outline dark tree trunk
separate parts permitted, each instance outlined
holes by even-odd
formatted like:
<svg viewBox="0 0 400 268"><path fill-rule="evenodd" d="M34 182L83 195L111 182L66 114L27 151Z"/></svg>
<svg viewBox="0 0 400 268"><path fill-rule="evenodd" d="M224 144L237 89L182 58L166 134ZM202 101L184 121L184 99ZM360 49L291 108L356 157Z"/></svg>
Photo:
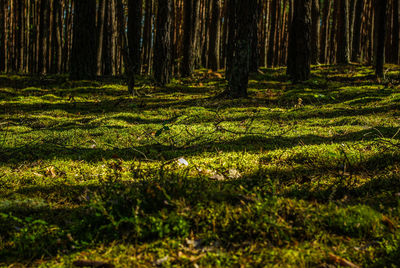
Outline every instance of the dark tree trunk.
<svg viewBox="0 0 400 268"><path fill-rule="evenodd" d="M258 8L253 16L252 27L252 31L253 31L252 35L251 44L251 53L250 64L249 69L250 67L250 72L257 72L257 71L259 67L259 61L260 55L258 47L258 22L260 10ZM261 4L260 6L257 0L256 1L257 6L261 8Z"/></svg>
<svg viewBox="0 0 400 268"><path fill-rule="evenodd" d="M277 0L272 0L270 9L271 15L270 20L271 24L269 36L268 52L267 57L267 66L271 67L272 66L274 65L273 59L274 59L276 36L276 25L277 5Z"/></svg>
<svg viewBox="0 0 400 268"><path fill-rule="evenodd" d="M350 62L349 49L349 0L339 0L340 2L340 17L339 19L338 38L337 63L342 64L347 64Z"/></svg>
<svg viewBox="0 0 400 268"><path fill-rule="evenodd" d="M5 54L6 50L5 49L5 27L4 22L5 12L5 0L0 0L0 72L4 72L5 70Z"/></svg>
<svg viewBox="0 0 400 268"><path fill-rule="evenodd" d="M375 68L377 77L384 77L385 50L386 30L387 13L386 12L388 4L388 0L375 0L376 16L375 14L376 24L377 42L375 62Z"/></svg>
<svg viewBox="0 0 400 268"><path fill-rule="evenodd" d="M108 1L106 0L102 0L99 4L99 8L97 18L97 38L98 42L96 43L98 44L97 51L97 75L102 75L103 51L104 39L106 31L107 32L105 28L106 20L106 12L108 5Z"/></svg>
<svg viewBox="0 0 400 268"><path fill-rule="evenodd" d="M394 54L393 52L394 63L396 64L400 63L399 60L399 51L400 53L399 38L400 30L399 25L400 21L399 20L399 9L400 5L399 4L400 0L393 0L393 46Z"/></svg>
<svg viewBox="0 0 400 268"><path fill-rule="evenodd" d="M323 20L321 30L320 52L320 62L322 63L326 63L329 55L328 53L329 41L329 25L331 10L332 5L332 1L324 1L323 16Z"/></svg>
<svg viewBox="0 0 400 268"><path fill-rule="evenodd" d="M154 78L158 84L163 85L169 83L171 76L172 67L171 60L171 29L172 23L171 19L172 5L172 0L158 0L158 7L156 27L156 38L154 46L154 60L153 58Z"/></svg>
<svg viewBox="0 0 400 268"><path fill-rule="evenodd" d="M366 0L356 0L355 14L354 23L353 35L352 48L352 61L355 62L360 62L361 60L361 31L362 19L364 8L364 1Z"/></svg>
<svg viewBox="0 0 400 268"><path fill-rule="evenodd" d="M349 5L349 57L351 60L352 54L352 45L354 37L354 30L355 18L356 4L357 0L350 0Z"/></svg>
<svg viewBox="0 0 400 268"><path fill-rule="evenodd" d="M134 69L135 74L139 74L141 67L140 59L141 53L140 43L141 39L141 35L142 5L142 0L128 0L128 35L129 57L131 62Z"/></svg>
<svg viewBox="0 0 400 268"><path fill-rule="evenodd" d="M311 56L311 63L314 64L318 64L319 57L320 51L320 38L319 40L320 32L320 11L319 0L312 0L312 24L311 43L311 47L312 51Z"/></svg>
<svg viewBox="0 0 400 268"><path fill-rule="evenodd" d="M143 33L143 40L142 59L142 63L143 73L147 74L150 72L151 56L152 25L152 20L153 0L146 0L145 3L145 15Z"/></svg>
<svg viewBox="0 0 400 268"><path fill-rule="evenodd" d="M289 35L289 45L287 69L287 73L291 78L295 82L308 80L310 76L311 54L311 29L312 25L311 10L312 0L295 0L295 7L293 19Z"/></svg>
<svg viewBox="0 0 400 268"><path fill-rule="evenodd" d="M251 56L252 44L252 36L254 32L252 28L253 23L257 10L257 0L241 1L243 0L229 0L229 31L228 46L229 50L228 57L232 57L228 62L229 73L227 77L228 81L228 85L224 95L225 95L231 98L240 98L247 97L248 78L249 72L249 67Z"/></svg>
<svg viewBox="0 0 400 268"><path fill-rule="evenodd" d="M96 0L87 0L83 1L79 0L75 0L75 6L73 30L73 38L71 59L70 74L72 79L80 80L81 79L93 79L96 75L96 49L92 49L96 47L96 28L95 24L96 10Z"/></svg>
<svg viewBox="0 0 400 268"><path fill-rule="evenodd" d="M209 36L209 42L208 67L214 71L217 71L220 67L219 49L220 47L220 7L221 1L219 0L211 0L211 7L212 13L211 20L211 24Z"/></svg>
<svg viewBox="0 0 400 268"><path fill-rule="evenodd" d="M183 77L187 77L191 75L193 71L194 67L194 50L196 43L196 27L198 23L198 14L199 0L184 0L184 26L183 49L183 59L181 67L181 74Z"/></svg>

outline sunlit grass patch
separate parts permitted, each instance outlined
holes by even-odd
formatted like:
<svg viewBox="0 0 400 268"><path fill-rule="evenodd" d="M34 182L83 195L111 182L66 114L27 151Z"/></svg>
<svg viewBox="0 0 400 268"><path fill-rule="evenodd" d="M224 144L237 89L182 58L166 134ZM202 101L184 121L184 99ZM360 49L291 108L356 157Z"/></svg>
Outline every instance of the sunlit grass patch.
<svg viewBox="0 0 400 268"><path fill-rule="evenodd" d="M148 78L139 78L137 90L142 94L136 97L129 96L120 80L72 81L62 76L44 78L0 76L8 85L0 90L0 133L0 258L3 266L18 263L36 266L65 267L77 260L88 259L102 261L124 267L161 265L168 266L265 266L302 267L334 264L331 255L338 256L362 266L388 266L397 260L399 243L400 201L399 88L373 79L371 69L357 65L339 68L322 65L313 67L313 77L302 84L293 85L287 79L284 68L264 69L250 77L249 99L231 100L215 98L226 86L221 73L198 70L192 78L176 79L165 88L153 86ZM391 66L390 79L394 79L397 66Z"/></svg>

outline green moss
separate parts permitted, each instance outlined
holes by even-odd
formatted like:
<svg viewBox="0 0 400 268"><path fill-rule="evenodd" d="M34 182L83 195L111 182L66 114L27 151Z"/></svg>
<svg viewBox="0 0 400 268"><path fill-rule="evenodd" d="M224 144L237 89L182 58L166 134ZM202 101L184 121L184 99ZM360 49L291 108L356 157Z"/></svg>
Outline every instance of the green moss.
<svg viewBox="0 0 400 268"><path fill-rule="evenodd" d="M192 78L176 79L165 88L153 87L147 77L138 78L138 90L144 96L130 97L120 80L86 81L68 81L64 75L41 78L22 76L0 76L5 86L0 91L0 265L22 264L43 267L64 267L79 259L103 260L119 267L151 266L164 259L163 266L190 266L196 264L206 267L255 266L307 267L329 265L328 253L333 253L362 266L391 266L398 257L400 209L399 104L400 88L373 80L373 69L358 65L336 67L321 65L313 66L312 79L301 84L293 85L287 79L284 68L264 69L250 77L250 98L241 100L226 100L214 98L227 85L220 75L199 69ZM396 82L398 66L389 66L391 83Z"/></svg>

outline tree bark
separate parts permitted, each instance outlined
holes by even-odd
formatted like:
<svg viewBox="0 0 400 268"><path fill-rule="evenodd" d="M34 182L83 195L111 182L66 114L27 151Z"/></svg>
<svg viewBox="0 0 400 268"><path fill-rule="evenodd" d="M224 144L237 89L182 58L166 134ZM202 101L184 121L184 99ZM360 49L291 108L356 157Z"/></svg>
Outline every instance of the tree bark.
<svg viewBox="0 0 400 268"><path fill-rule="evenodd" d="M223 94L231 98L240 98L247 97L247 92L249 71L249 67L251 56L251 50L252 36L254 32L252 28L253 23L257 10L257 0L241 1L243 0L229 0L229 33L228 46L229 50L228 57L232 57L228 62L229 73L227 77L228 83L226 90Z"/></svg>
<svg viewBox="0 0 400 268"><path fill-rule="evenodd" d="M291 78L295 82L308 80L310 76L311 54L311 28L312 26L311 9L312 0L295 0L295 7L293 19L289 35L289 47L287 69L287 73Z"/></svg>
<svg viewBox="0 0 400 268"><path fill-rule="evenodd" d="M184 0L184 26L183 49L183 59L181 69L181 74L183 77L187 77L191 75L193 71L194 67L194 49L196 45L196 27L198 23L197 19L198 15L199 0Z"/></svg>
<svg viewBox="0 0 400 268"><path fill-rule="evenodd" d="M328 58L329 37L329 25L331 10L332 5L332 1L324 1L323 16L323 20L321 28L321 32L320 51L320 62L322 63L326 63Z"/></svg>
<svg viewBox="0 0 400 268"><path fill-rule="evenodd" d="M311 57L311 63L314 64L318 64L319 57L320 51L320 45L319 41L320 31L320 11L319 0L312 0L312 24L311 45L312 50Z"/></svg>
<svg viewBox="0 0 400 268"><path fill-rule="evenodd" d="M339 0L340 2L340 17L339 19L338 38L337 63L342 64L347 64L350 62L349 47L349 0Z"/></svg>
<svg viewBox="0 0 400 268"><path fill-rule="evenodd" d="M171 42L171 28L172 22L171 18L172 6L172 0L158 0L158 8L156 26L156 38L154 46L154 56L153 61L154 75L155 81L159 84L163 86L170 82L171 74Z"/></svg>
<svg viewBox="0 0 400 268"><path fill-rule="evenodd" d="M399 58L399 54L400 50L399 41L400 37L399 36L400 31L399 24L400 23L399 19L399 9L400 5L399 4L400 0L393 0L393 47L393 52L394 50L393 56L395 65L400 63Z"/></svg>
<svg viewBox="0 0 400 268"><path fill-rule="evenodd" d="M148 74L150 71L151 59L152 29L152 20L153 0L146 0L145 3L145 17L144 21L143 38L142 60L142 63L143 73Z"/></svg>
<svg viewBox="0 0 400 268"><path fill-rule="evenodd" d="M271 15L270 18L271 26L270 24L269 40L268 49L267 62L267 66L271 67L272 66L274 65L273 58L274 60L275 47L276 27L277 4L277 0L272 0L271 5L270 11Z"/></svg>
<svg viewBox="0 0 400 268"><path fill-rule="evenodd" d="M5 27L4 22L5 12L5 0L0 0L0 72L4 72L5 70L5 52L6 54L5 45Z"/></svg>
<svg viewBox="0 0 400 268"><path fill-rule="evenodd" d="M386 30L386 23L387 19L386 12L388 4L388 0L375 0L376 15L375 16L377 29L376 34L377 32L377 39L376 37L377 42L375 62L375 68L377 77L384 77L385 50Z"/></svg>
<svg viewBox="0 0 400 268"><path fill-rule="evenodd" d="M353 62L360 62L361 60L361 30L362 20L364 8L364 1L366 0L356 0L354 27L353 31L352 52L352 56L351 58Z"/></svg>
<svg viewBox="0 0 400 268"><path fill-rule="evenodd" d="M141 39L141 35L142 5L142 0L128 0L128 37L129 55L130 61L132 64L135 74L140 74L141 64L140 60L141 52L140 43Z"/></svg>
<svg viewBox="0 0 400 268"><path fill-rule="evenodd" d="M95 78L96 72L96 50L92 49L96 46L96 29L95 25L96 9L96 0L87 0L83 1L79 0L75 0L75 6L73 30L73 37L71 57L70 75L72 79L78 80L85 79L91 79Z"/></svg>
<svg viewBox="0 0 400 268"><path fill-rule="evenodd" d="M209 38L208 63L208 67L214 71L217 71L220 67L219 49L220 45L220 4L221 4L220 0L211 0L211 14L212 12Z"/></svg>

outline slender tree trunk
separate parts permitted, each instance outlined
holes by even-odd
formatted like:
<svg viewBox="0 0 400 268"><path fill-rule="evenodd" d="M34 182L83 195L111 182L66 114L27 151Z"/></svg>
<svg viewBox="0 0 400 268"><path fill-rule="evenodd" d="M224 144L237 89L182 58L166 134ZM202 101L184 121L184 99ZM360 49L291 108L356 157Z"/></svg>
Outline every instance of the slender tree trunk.
<svg viewBox="0 0 400 268"><path fill-rule="evenodd" d="M187 77L191 75L193 71L194 67L195 54L194 49L196 46L196 27L198 23L197 20L198 14L199 0L184 0L184 28L183 59L181 69L181 74L183 77Z"/></svg>
<svg viewBox="0 0 400 268"><path fill-rule="evenodd" d="M289 35L289 48L287 68L287 73L291 78L295 82L308 80L310 76L311 54L311 35L312 19L311 12L312 0L295 0L295 7L293 19Z"/></svg>
<svg viewBox="0 0 400 268"><path fill-rule="evenodd" d="M102 75L103 51L104 37L105 33L106 11L108 5L108 1L107 0L103 0L99 2L99 6L97 16L97 41L98 39L97 46L97 75Z"/></svg>
<svg viewBox="0 0 400 268"><path fill-rule="evenodd" d="M96 46L96 29L95 25L96 9L96 0L84 0L86 1L75 0L75 6L73 30L73 38L71 59L70 74L72 79L80 80L81 79L93 79L96 74L96 51L92 48Z"/></svg>
<svg viewBox="0 0 400 268"><path fill-rule="evenodd" d="M252 36L254 32L252 28L253 23L257 10L257 0L241 1L243 0L229 0L229 15L229 38L228 45L232 59L228 61L229 76L227 77L228 81L227 89L224 94L225 95L232 98L240 98L247 97L248 78L249 72L249 67L251 56L251 48Z"/></svg>
<svg viewBox="0 0 400 268"><path fill-rule="evenodd" d="M353 35L352 48L352 61L355 62L360 62L361 60L361 28L363 15L364 7L364 1L366 0L356 0L356 5L355 10Z"/></svg>
<svg viewBox="0 0 400 268"><path fill-rule="evenodd" d="M172 23L171 19L172 5L172 0L158 0L158 7L156 27L156 38L154 46L154 60L153 58L154 77L157 83L161 85L165 85L170 82L171 74L171 44L170 46L171 38L171 29Z"/></svg>
<svg viewBox="0 0 400 268"><path fill-rule="evenodd" d="M129 55L130 61L133 67L135 75L140 73L141 65L140 59L141 53L140 43L141 41L141 32L142 26L141 28L142 14L142 0L128 0L128 35Z"/></svg>
<svg viewBox="0 0 400 268"><path fill-rule="evenodd" d="M375 63L376 75L379 77L384 77L385 50L386 28L386 24L387 18L386 14L388 4L388 0L375 0L376 16L375 18L377 23L376 22L377 32L376 30L377 36L376 52Z"/></svg>
<svg viewBox="0 0 400 268"><path fill-rule="evenodd" d="M259 53L260 55L258 48L258 22L259 14L260 10L255 10L255 14L251 17L253 18L252 25L252 30L253 30L251 42L251 53L250 64L249 69L250 67L250 72L257 72L257 71L259 67ZM256 4L259 8L258 0L256 0Z"/></svg>
<svg viewBox="0 0 400 268"><path fill-rule="evenodd" d="M142 66L143 70L143 73L148 74L150 71L151 48L152 30L152 20L153 0L146 0L145 3L145 17L144 21L143 38L142 60L143 64Z"/></svg>
<svg viewBox="0 0 400 268"><path fill-rule="evenodd" d="M351 60L352 54L352 47L354 36L354 30L355 18L356 4L357 0L350 0L349 5L349 57Z"/></svg>
<svg viewBox="0 0 400 268"><path fill-rule="evenodd" d="M217 71L220 67L220 57L219 53L220 43L220 4L221 4L220 0L211 0L211 9L212 11L210 32L209 35L210 35L209 40L209 47L208 62L209 68L213 70L213 71Z"/></svg>
<svg viewBox="0 0 400 268"><path fill-rule="evenodd" d="M275 39L276 33L275 35L276 27L276 19L277 11L276 13L277 0L272 0L271 4L270 5L271 7L269 11L270 13L270 26L268 50L267 61L267 66L271 67L272 66L274 65L273 58L274 60L274 56L275 50L274 52Z"/></svg>
<svg viewBox="0 0 400 268"><path fill-rule="evenodd" d="M0 0L0 72L4 72L5 70L5 57L6 53L5 44L5 26L4 22L5 18L5 0Z"/></svg>
<svg viewBox="0 0 400 268"><path fill-rule="evenodd" d="M349 51L349 0L339 0L340 2L340 15L338 33L338 42L337 59L337 63L342 64L347 64L350 62Z"/></svg>
<svg viewBox="0 0 400 268"><path fill-rule="evenodd" d="M320 49L320 38L319 40L320 32L320 11L319 0L312 0L312 24L311 45L312 50L311 57L311 63L313 64L317 64L319 59Z"/></svg>
<svg viewBox="0 0 400 268"><path fill-rule="evenodd" d="M398 64L400 63L399 58L400 47L399 44L399 35L400 31L399 24L400 23L399 18L400 20L399 13L400 13L399 10L400 5L399 4L400 0L393 0L393 53L394 63Z"/></svg>
<svg viewBox="0 0 400 268"><path fill-rule="evenodd" d="M328 60L327 61L328 55L329 39L329 25L331 10L332 5L332 1L324 1L323 15L323 19L321 29L320 53L320 62L325 64Z"/></svg>

